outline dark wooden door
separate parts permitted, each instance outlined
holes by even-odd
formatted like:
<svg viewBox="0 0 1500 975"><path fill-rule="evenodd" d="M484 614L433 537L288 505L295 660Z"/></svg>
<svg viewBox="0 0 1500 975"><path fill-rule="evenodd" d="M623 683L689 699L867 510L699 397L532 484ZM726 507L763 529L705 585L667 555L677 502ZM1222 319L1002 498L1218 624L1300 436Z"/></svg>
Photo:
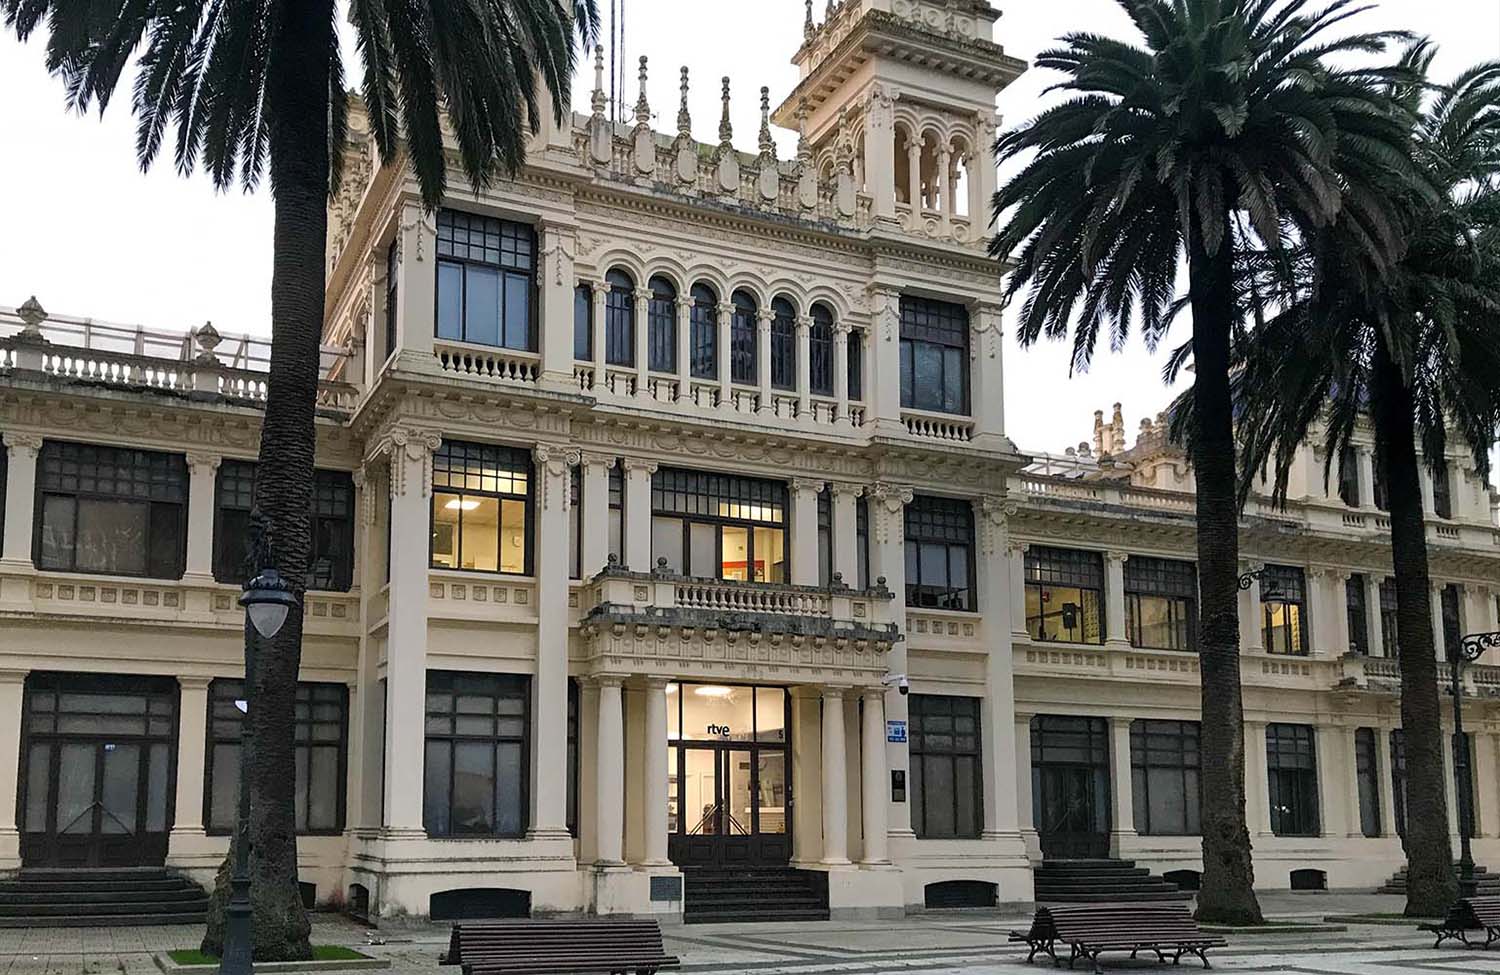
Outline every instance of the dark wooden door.
<svg viewBox="0 0 1500 975"><path fill-rule="evenodd" d="M789 761L785 747L707 742L678 743L676 750L677 781L673 796L680 809L680 827L669 838L669 857L678 865L726 868L786 864L791 854Z"/></svg>
<svg viewBox="0 0 1500 975"><path fill-rule="evenodd" d="M1039 787L1037 828L1043 855L1048 858L1073 859L1107 857L1109 852L1108 811L1100 808L1100 793L1108 794L1099 788L1099 776L1106 774L1103 770L1090 766L1055 765L1038 768L1037 783Z"/></svg>

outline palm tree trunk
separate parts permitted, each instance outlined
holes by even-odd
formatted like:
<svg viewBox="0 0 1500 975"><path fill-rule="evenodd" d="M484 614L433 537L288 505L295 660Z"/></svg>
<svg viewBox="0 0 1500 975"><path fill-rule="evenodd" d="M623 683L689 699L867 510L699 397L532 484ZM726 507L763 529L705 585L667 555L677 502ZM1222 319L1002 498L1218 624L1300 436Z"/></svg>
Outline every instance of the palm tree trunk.
<svg viewBox="0 0 1500 975"><path fill-rule="evenodd" d="M1424 518L1415 435L1415 412L1412 394L1382 340L1377 342L1375 357L1374 405L1378 461L1384 465L1390 512L1392 553L1397 600L1397 637L1401 684L1401 711L1406 760L1406 805L1404 845L1408 860L1407 916L1442 916L1459 895L1448 825L1440 702Z"/></svg>
<svg viewBox="0 0 1500 975"><path fill-rule="evenodd" d="M1190 247L1190 284L1193 325L1195 429L1191 449L1196 482L1198 569L1202 607L1198 643L1201 679L1201 808L1203 872L1196 916L1203 920L1232 924L1255 924L1263 921L1255 894L1251 845L1245 817L1244 751L1238 616L1238 516L1233 418L1229 377L1232 308L1231 249L1227 240L1210 256L1195 231Z"/></svg>

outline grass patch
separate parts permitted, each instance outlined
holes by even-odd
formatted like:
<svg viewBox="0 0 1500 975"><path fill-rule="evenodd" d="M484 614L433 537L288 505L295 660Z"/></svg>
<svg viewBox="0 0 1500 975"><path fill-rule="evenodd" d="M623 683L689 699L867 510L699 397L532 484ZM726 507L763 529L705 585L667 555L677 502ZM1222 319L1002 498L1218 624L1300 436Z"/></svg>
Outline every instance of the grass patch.
<svg viewBox="0 0 1500 975"><path fill-rule="evenodd" d="M314 945L312 949L314 961L341 961L364 960L371 957L352 948L341 945ZM180 965L218 965L219 957L204 952L197 948L174 949L167 952L172 961Z"/></svg>

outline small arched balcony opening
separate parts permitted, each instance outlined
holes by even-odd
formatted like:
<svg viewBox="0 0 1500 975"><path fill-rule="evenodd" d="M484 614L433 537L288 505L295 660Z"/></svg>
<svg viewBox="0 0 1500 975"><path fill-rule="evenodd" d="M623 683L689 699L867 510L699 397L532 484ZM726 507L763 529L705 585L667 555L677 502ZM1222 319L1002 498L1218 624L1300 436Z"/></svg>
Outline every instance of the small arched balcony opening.
<svg viewBox="0 0 1500 975"><path fill-rule="evenodd" d="M811 307L809 334L809 390L814 395L831 396L835 394L834 372L835 368L834 315L826 303L818 302Z"/></svg>
<svg viewBox="0 0 1500 975"><path fill-rule="evenodd" d="M758 316L758 306L754 297L746 290L737 290L731 295L730 352L731 381L736 384L753 385L758 384L758 375L756 351Z"/></svg>
<svg viewBox="0 0 1500 975"><path fill-rule="evenodd" d="M634 307L635 281L628 272L620 268L612 268L605 276L607 291L605 301L605 360L608 365L625 366L634 366L634 338L636 325Z"/></svg>
<svg viewBox="0 0 1500 975"><path fill-rule="evenodd" d="M691 378L713 380L718 378L718 295L710 285L700 282L693 285L690 292L691 301L689 345Z"/></svg>
<svg viewBox="0 0 1500 975"><path fill-rule="evenodd" d="M785 295L774 298L771 307L772 311L770 345L771 366L770 380L773 388L784 390L796 389L797 363L796 308Z"/></svg>
<svg viewBox="0 0 1500 975"><path fill-rule="evenodd" d="M673 283L664 276L658 275L651 277L648 284L647 324L648 368L654 372L675 373L677 367L676 358L676 306L677 292Z"/></svg>

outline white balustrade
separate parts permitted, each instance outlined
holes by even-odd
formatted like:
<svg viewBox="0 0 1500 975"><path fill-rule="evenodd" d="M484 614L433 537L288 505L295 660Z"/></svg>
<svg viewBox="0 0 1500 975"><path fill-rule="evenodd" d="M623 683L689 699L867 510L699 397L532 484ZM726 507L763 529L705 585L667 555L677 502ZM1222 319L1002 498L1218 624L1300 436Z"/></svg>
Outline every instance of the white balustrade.
<svg viewBox="0 0 1500 975"><path fill-rule="evenodd" d="M591 364L575 364L573 371L574 383L580 391L588 392L594 388L594 370Z"/></svg>
<svg viewBox="0 0 1500 975"><path fill-rule="evenodd" d="M483 377L508 382L534 384L537 380L540 368L540 359L536 354L498 348L479 347L444 343L434 345L434 356L441 370L462 375Z"/></svg>
<svg viewBox="0 0 1500 975"><path fill-rule="evenodd" d="M617 396L634 396L636 389L636 372L632 369L606 368L605 377L602 387L604 391Z"/></svg>
<svg viewBox="0 0 1500 975"><path fill-rule="evenodd" d="M975 424L972 419L904 410L901 417L909 435L918 438L950 442L963 443L971 441L974 435Z"/></svg>
<svg viewBox="0 0 1500 975"><path fill-rule="evenodd" d="M675 604L677 608L722 612L739 612L777 615L831 617L831 606L828 592L770 585L697 580L675 584Z"/></svg>

